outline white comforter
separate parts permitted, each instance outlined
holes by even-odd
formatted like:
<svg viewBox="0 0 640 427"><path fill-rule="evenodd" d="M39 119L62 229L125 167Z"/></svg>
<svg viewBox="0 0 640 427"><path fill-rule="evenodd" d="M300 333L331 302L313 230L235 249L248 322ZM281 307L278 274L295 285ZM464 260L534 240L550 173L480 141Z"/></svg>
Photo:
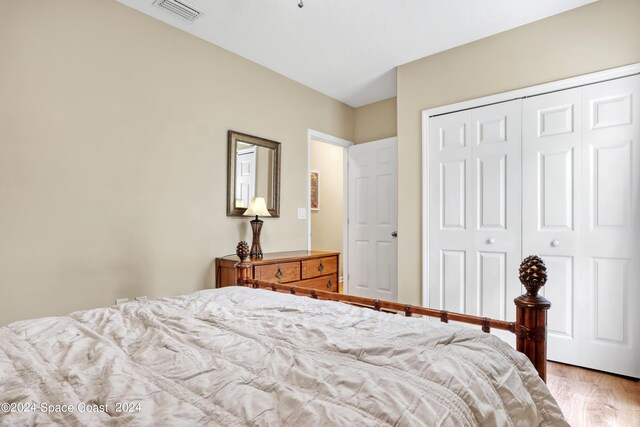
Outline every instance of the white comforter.
<svg viewBox="0 0 640 427"><path fill-rule="evenodd" d="M233 287L182 296L74 313L70 316L39 319L14 323L0 329L0 425L182 425L393 426L506 426L567 425L556 403L526 357L497 338L482 332L444 325L425 319L405 318L336 303L254 289Z"/></svg>

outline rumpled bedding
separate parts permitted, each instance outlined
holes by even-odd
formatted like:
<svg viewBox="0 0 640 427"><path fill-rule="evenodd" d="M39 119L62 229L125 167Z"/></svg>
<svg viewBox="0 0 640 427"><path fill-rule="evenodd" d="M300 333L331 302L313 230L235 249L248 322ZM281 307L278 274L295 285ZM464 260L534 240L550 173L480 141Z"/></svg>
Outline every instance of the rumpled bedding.
<svg viewBox="0 0 640 427"><path fill-rule="evenodd" d="M496 337L472 329L447 325L425 318L408 318L338 303L256 289L229 287L177 297L121 304L117 306L73 313L69 316L44 318L13 323L0 329L0 425L38 425L297 426L567 426L557 404L527 358Z"/></svg>

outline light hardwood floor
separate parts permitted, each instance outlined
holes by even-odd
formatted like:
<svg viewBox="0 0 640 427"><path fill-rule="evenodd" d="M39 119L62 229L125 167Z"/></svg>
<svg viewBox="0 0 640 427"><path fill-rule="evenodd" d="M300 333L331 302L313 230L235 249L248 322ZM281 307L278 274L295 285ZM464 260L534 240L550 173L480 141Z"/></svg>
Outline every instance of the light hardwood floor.
<svg viewBox="0 0 640 427"><path fill-rule="evenodd" d="M557 363L549 362L548 366L547 385L558 402L568 422L574 427L607 426L636 427L640 426L640 382L622 377L582 368Z"/></svg>

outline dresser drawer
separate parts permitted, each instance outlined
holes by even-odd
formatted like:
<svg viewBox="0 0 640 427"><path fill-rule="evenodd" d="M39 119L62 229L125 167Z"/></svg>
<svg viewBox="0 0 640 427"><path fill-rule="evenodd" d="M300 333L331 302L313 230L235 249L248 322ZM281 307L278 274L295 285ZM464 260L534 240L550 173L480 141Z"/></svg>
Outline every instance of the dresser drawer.
<svg viewBox="0 0 640 427"><path fill-rule="evenodd" d="M286 283L296 281L300 279L300 262L289 262L285 263L280 263L264 265L259 265L255 266L255 279L265 281L280 283Z"/></svg>
<svg viewBox="0 0 640 427"><path fill-rule="evenodd" d="M337 257L333 256L331 257L316 258L302 261L302 279L306 279L330 274L337 273L338 266Z"/></svg>
<svg viewBox="0 0 640 427"><path fill-rule="evenodd" d="M339 262L339 253L335 252L311 251L303 250L301 251L294 251L265 254L259 259L249 259L251 266L250 270L246 272L249 276L248 278L270 283L293 284L326 291L338 292ZM237 255L216 258L216 287L236 285L238 271L235 267L240 259ZM331 282L330 289L326 288L330 278Z"/></svg>
<svg viewBox="0 0 640 427"><path fill-rule="evenodd" d="M336 292L338 291L338 277L336 273L332 275L319 277L311 279L304 280L299 282L294 285L307 288L312 288L320 290Z"/></svg>

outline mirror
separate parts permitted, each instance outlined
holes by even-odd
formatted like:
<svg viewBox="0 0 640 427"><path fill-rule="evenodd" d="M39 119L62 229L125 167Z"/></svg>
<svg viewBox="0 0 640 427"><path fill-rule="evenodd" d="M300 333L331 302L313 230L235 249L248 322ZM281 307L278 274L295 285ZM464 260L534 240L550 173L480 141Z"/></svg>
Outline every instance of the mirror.
<svg viewBox="0 0 640 427"><path fill-rule="evenodd" d="M228 135L228 178L227 216L242 216L253 197L263 197L272 217L279 217L280 199L280 143L262 138L229 130Z"/></svg>

